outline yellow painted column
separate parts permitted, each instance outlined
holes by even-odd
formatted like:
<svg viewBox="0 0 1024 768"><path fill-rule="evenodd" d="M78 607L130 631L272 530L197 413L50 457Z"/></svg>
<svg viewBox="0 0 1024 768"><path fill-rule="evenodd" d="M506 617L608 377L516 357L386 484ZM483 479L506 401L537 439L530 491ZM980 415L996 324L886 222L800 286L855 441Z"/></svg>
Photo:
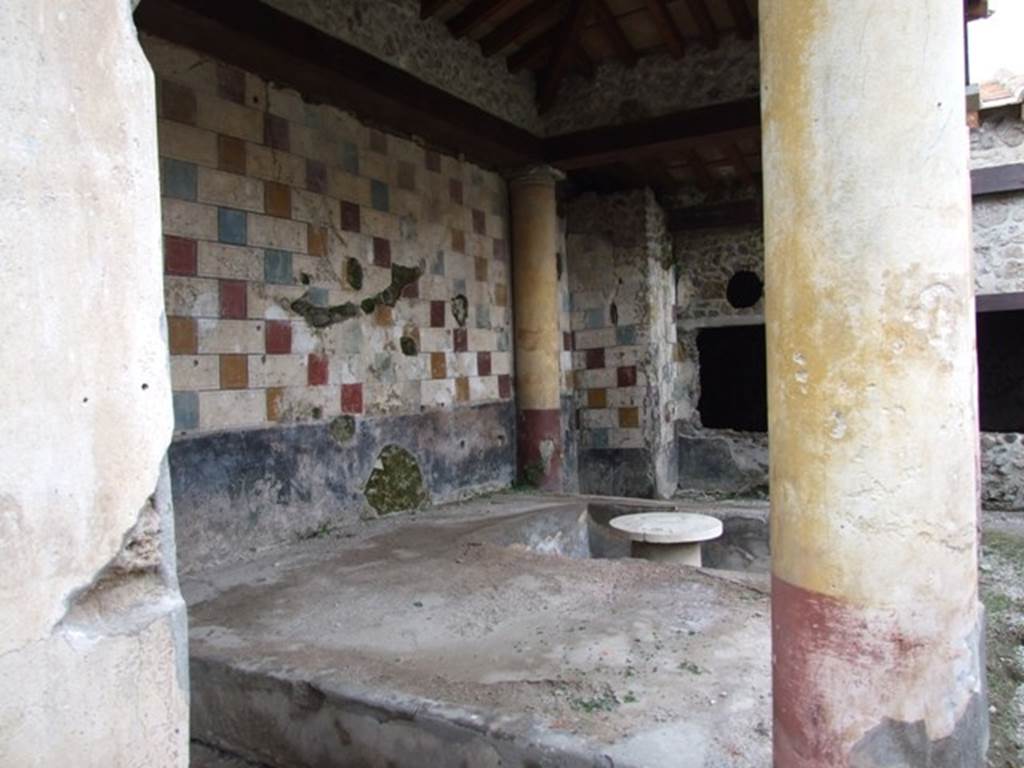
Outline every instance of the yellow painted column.
<svg viewBox="0 0 1024 768"><path fill-rule="evenodd" d="M557 213L555 184L563 175L553 168L540 166L527 169L510 178L512 246L513 310L514 314L518 460L520 477L548 490L561 490L563 448L560 397L561 368L560 363L561 338L557 266Z"/></svg>
<svg viewBox="0 0 1024 768"><path fill-rule="evenodd" d="M977 591L978 437L967 130L965 124L962 3L922 0L883 12L873 0L807 4L804 0L760 0L773 584L774 743L776 768L829 768L843 766L981 766L988 737L980 647L984 639Z"/></svg>

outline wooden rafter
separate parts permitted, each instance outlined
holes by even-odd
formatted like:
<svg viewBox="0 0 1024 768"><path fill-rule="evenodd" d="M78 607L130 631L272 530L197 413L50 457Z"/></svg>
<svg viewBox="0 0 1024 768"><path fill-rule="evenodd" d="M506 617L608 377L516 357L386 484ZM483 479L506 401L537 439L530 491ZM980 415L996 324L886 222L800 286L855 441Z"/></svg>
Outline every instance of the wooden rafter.
<svg viewBox="0 0 1024 768"><path fill-rule="evenodd" d="M727 0L730 11L736 26L737 35L743 39L752 39L755 32L755 26L754 19L745 0Z"/></svg>
<svg viewBox="0 0 1024 768"><path fill-rule="evenodd" d="M753 185L755 181L753 172L739 146L736 142L724 142L721 147L730 165L734 168L739 179L746 185Z"/></svg>
<svg viewBox="0 0 1024 768"><path fill-rule="evenodd" d="M752 98L682 111L631 123L584 130L550 137L545 140L545 154L547 162L563 170L601 167L620 162L655 156L677 156L696 144L712 139L717 142L735 141L759 142L760 108L758 99Z"/></svg>
<svg viewBox="0 0 1024 768"><path fill-rule="evenodd" d="M510 45L517 43L530 36L530 33L542 26L545 30L558 22L562 18L564 3L546 0L536 0L503 22L496 28L483 37L480 41L482 51L485 56L491 56L503 50Z"/></svg>
<svg viewBox="0 0 1024 768"><path fill-rule="evenodd" d="M687 0L687 4L693 16L705 44L709 48L716 48L718 44L718 32L704 0Z"/></svg>
<svg viewBox="0 0 1024 768"><path fill-rule="evenodd" d="M556 27L536 37L523 45L506 58L507 69L511 72L516 73L523 69L535 68L545 61L550 59L550 51L558 37L558 28Z"/></svg>
<svg viewBox="0 0 1024 768"><path fill-rule="evenodd" d="M560 26L559 37L553 49L551 63L540 86L538 98L538 108L541 113L547 111L553 103L559 87L578 48L578 41L586 18L590 10L591 0L571 0L569 12Z"/></svg>
<svg viewBox="0 0 1024 768"><path fill-rule="evenodd" d="M420 19L428 19L436 14L446 5L451 1L449 0L421 0L420 7Z"/></svg>
<svg viewBox="0 0 1024 768"><path fill-rule="evenodd" d="M607 0L594 0L592 4L595 16L604 34L615 51L618 58L627 66L633 66L637 59L637 53L625 35L615 16L607 6Z"/></svg>
<svg viewBox="0 0 1024 768"><path fill-rule="evenodd" d="M448 22L448 27L454 37L459 38L466 35L471 35L473 30L486 23L497 15L521 2L521 0L474 0Z"/></svg>
<svg viewBox="0 0 1024 768"><path fill-rule="evenodd" d="M682 58L685 54L685 43L682 35L664 0L647 0L647 8L654 19L655 23L674 58Z"/></svg>
<svg viewBox="0 0 1024 768"><path fill-rule="evenodd" d="M761 204L759 200L752 199L739 201L671 209L667 211L668 227L671 232L678 232L704 229L760 225L762 217Z"/></svg>

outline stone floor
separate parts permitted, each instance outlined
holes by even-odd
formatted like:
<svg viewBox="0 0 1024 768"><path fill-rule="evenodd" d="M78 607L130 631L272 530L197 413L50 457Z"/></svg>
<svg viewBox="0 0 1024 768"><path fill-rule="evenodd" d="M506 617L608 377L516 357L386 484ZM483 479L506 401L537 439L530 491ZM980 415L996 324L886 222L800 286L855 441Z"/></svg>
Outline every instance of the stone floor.
<svg viewBox="0 0 1024 768"><path fill-rule="evenodd" d="M767 579L764 574L701 570L629 560L577 559L538 553L493 531L528 530L516 521L540 519L553 501L512 494L333 532L182 579L190 612L194 738L250 760L275 767L340 765L451 768L499 766L740 767L770 765L770 665ZM197 751L196 766L237 768L221 754Z"/></svg>

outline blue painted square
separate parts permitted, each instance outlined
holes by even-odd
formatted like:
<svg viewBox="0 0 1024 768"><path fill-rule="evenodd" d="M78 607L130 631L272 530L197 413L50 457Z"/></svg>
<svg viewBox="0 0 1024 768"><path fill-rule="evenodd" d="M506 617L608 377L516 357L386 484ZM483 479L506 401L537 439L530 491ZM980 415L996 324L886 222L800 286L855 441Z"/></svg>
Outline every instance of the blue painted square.
<svg viewBox="0 0 1024 768"><path fill-rule="evenodd" d="M509 347L509 342L507 333L500 333L497 337L497 351L502 352L508 351Z"/></svg>
<svg viewBox="0 0 1024 768"><path fill-rule="evenodd" d="M569 294L562 294L562 311L567 312L571 312L571 300Z"/></svg>
<svg viewBox="0 0 1024 768"><path fill-rule="evenodd" d="M358 147L353 142L344 141L341 146L341 165L344 171L350 174L358 175L360 166Z"/></svg>
<svg viewBox="0 0 1024 768"><path fill-rule="evenodd" d="M161 172L162 194L166 197L191 201L195 201L197 194L197 168L195 164L183 162L165 157L162 162Z"/></svg>
<svg viewBox="0 0 1024 768"><path fill-rule="evenodd" d="M453 289L454 293L459 294L466 294L467 290L466 285L466 281L464 278L460 278L453 281Z"/></svg>
<svg viewBox="0 0 1024 768"><path fill-rule="evenodd" d="M278 284L290 284L294 282L292 262L292 256L290 252L272 249L265 249L264 277L266 282Z"/></svg>
<svg viewBox="0 0 1024 768"><path fill-rule="evenodd" d="M590 447L597 449L608 449L609 441L608 429L590 429Z"/></svg>
<svg viewBox="0 0 1024 768"><path fill-rule="evenodd" d="M328 289L323 287L312 287L308 289L307 293L309 301L316 306L323 307L328 306L329 297L328 296Z"/></svg>
<svg viewBox="0 0 1024 768"><path fill-rule="evenodd" d="M446 272L445 260L443 251L438 251L431 263L431 274L438 276L444 276Z"/></svg>
<svg viewBox="0 0 1024 768"><path fill-rule="evenodd" d="M475 306L476 314L476 327L487 329L491 328L490 306L485 304L479 304Z"/></svg>
<svg viewBox="0 0 1024 768"><path fill-rule="evenodd" d="M585 328L590 329L602 328L605 323L604 311L603 308L584 310L584 322Z"/></svg>
<svg viewBox="0 0 1024 768"><path fill-rule="evenodd" d="M175 429L180 430L196 429L199 425L199 397L197 392L173 392L173 407L175 423Z"/></svg>
<svg viewBox="0 0 1024 768"><path fill-rule="evenodd" d="M245 212L226 208L218 208L218 238L220 242L241 245L245 245L247 238L247 218Z"/></svg>
<svg viewBox="0 0 1024 768"><path fill-rule="evenodd" d="M371 180L371 199L372 207L378 211L389 212L389 188L386 183L376 180Z"/></svg>
<svg viewBox="0 0 1024 768"><path fill-rule="evenodd" d="M636 327L631 325L626 326L618 326L616 329L616 334L617 344L621 346L628 346L635 345L636 341Z"/></svg>

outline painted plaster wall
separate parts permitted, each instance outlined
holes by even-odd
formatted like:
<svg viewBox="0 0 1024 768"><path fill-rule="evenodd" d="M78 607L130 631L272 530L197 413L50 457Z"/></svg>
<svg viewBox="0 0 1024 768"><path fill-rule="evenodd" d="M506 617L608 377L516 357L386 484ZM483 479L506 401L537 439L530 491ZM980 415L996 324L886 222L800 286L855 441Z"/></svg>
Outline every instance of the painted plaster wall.
<svg viewBox="0 0 1024 768"><path fill-rule="evenodd" d="M267 0L268 4L357 47L522 128L538 133L542 128L535 104L533 77L527 73L513 74L509 72L502 56L484 57L477 43L470 40L455 40L442 21L437 18L421 21L419 0L336 0L329 2L314 0Z"/></svg>
<svg viewBox="0 0 1024 768"><path fill-rule="evenodd" d="M335 429L357 435L325 470L310 466L279 488L292 431L264 436L280 461L244 488L215 473L179 501L181 551L188 564L203 550L204 521L232 531L240 547L260 546L373 511L356 498L368 479L346 469L374 464L385 427L375 431L371 424L401 417L411 429L419 420L429 430L433 411L468 409L482 416L460 422L464 438L483 454L493 447L512 450L512 428L504 413L513 410L507 191L503 178L409 141L373 130L337 109L305 104L297 94L178 46L148 37L144 45L158 75L166 287L176 423L172 468L176 484L190 483L188 451L207 457L213 445L245 447L209 436L235 430L274 431L295 423L315 426L326 441ZM473 472L426 490L435 502L509 483L514 460L506 465L492 464L488 475ZM443 429L436 443L418 445L415 457L424 468L444 452ZM238 510L233 521L225 512L225 498Z"/></svg>
<svg viewBox="0 0 1024 768"><path fill-rule="evenodd" d="M663 497L672 494L676 486L674 423L676 419L674 391L678 366L675 332L672 314L674 287L668 263L669 243L663 213L649 190L603 196L588 194L567 204L567 247L579 453L580 490L589 493Z"/></svg>
<svg viewBox="0 0 1024 768"><path fill-rule="evenodd" d="M0 110L4 115L4 148L0 155L0 247L3 251L5 296L0 323L6 341L0 348L3 447L0 454L0 765L22 768L74 764L84 766L187 766L188 686L184 604L177 588L169 488L162 461L171 436L171 398L161 277L158 170L152 73L138 45L128 2L109 0L72 4L11 0L0 15L0 61L9 80L0 92Z"/></svg>

